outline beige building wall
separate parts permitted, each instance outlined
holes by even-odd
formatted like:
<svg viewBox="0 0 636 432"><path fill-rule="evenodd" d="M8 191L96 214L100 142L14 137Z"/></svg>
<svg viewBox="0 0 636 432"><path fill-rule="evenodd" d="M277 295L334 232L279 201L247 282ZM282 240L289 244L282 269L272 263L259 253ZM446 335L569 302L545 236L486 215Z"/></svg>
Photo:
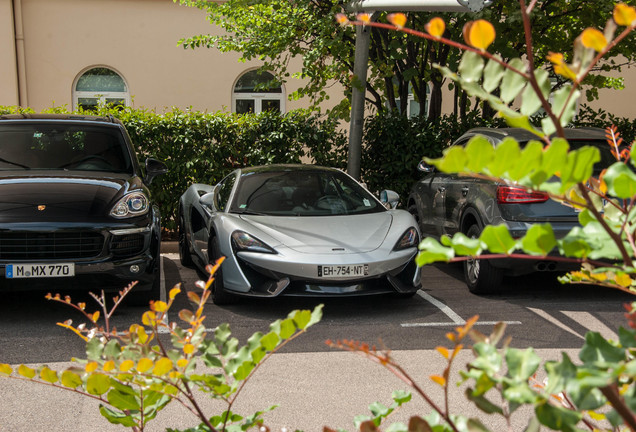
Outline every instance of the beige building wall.
<svg viewBox="0 0 636 432"><path fill-rule="evenodd" d="M207 21L204 13L198 9L181 6L170 0L0 0L0 17L4 36L0 40L0 54L7 60L15 59L14 49L16 41L9 30L13 27L9 13L12 3L21 8L24 31L25 71L27 99L21 103L38 111L53 106L72 106L72 92L75 81L84 72L93 67L106 66L118 72L125 80L135 107L143 107L161 112L175 107L206 111L230 110L233 85L241 74L258 66L256 62L240 63L238 54L202 48L186 50L177 44L179 39L200 34L213 33L218 30ZM0 104L7 105L15 104L16 83L9 84L4 79L0 89ZM286 110L308 106L308 101L285 101ZM299 87L297 80L292 80L283 87L287 95ZM8 74L15 74L15 66L3 61ZM337 101L337 90L332 90Z"/></svg>
<svg viewBox="0 0 636 432"><path fill-rule="evenodd" d="M16 32L14 26L12 0L0 0L0 99L0 104L9 105L18 105L18 88L17 75L16 52Z"/></svg>

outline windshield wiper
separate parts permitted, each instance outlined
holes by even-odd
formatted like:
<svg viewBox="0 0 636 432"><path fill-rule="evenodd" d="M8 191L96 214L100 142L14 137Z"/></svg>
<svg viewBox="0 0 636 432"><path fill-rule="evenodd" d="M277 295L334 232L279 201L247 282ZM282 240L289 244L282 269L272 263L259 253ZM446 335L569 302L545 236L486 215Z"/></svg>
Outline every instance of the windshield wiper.
<svg viewBox="0 0 636 432"><path fill-rule="evenodd" d="M248 209L241 209L241 210L233 212L234 213L242 215L255 215L264 216L268 214L260 212L259 212Z"/></svg>
<svg viewBox="0 0 636 432"><path fill-rule="evenodd" d="M18 163L1 158L0 157L0 162L3 162L8 164L26 169L31 169L31 167Z"/></svg>

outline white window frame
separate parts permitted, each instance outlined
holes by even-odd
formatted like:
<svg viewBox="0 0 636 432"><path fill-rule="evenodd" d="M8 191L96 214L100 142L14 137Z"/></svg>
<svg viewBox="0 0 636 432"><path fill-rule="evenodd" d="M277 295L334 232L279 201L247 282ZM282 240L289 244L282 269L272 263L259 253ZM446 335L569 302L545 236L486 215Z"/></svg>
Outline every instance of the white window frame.
<svg viewBox="0 0 636 432"><path fill-rule="evenodd" d="M238 93L234 91L237 83L242 76L257 69L251 69L245 71L238 76L232 86L232 112L236 114L237 108L237 100L250 100L254 101L254 113L257 114L262 112L262 103L264 99L273 100L278 100L280 104L280 113L286 113L286 107L285 88L283 84L280 85L281 92L279 93L258 92L244 93Z"/></svg>
<svg viewBox="0 0 636 432"><path fill-rule="evenodd" d="M73 109L75 110L79 108L79 99L84 98L90 98L97 99L98 106L106 106L106 99L123 99L125 106L131 106L132 101L129 90L129 86L123 75L113 68L105 65L93 65L82 70L76 77L73 83L72 90L72 101ZM76 89L79 79L90 70L97 68L105 68L110 70L118 75L124 83L126 90L125 92L115 92L93 91L77 91Z"/></svg>

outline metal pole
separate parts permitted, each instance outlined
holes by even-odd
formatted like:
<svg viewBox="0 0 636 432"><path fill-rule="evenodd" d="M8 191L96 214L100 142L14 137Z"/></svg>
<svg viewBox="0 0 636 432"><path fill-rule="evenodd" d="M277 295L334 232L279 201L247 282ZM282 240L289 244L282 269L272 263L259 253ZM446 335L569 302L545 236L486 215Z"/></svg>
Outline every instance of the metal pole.
<svg viewBox="0 0 636 432"><path fill-rule="evenodd" d="M358 26L356 30L356 40L355 49L353 86L352 87L351 114L348 155L348 164L347 171L349 175L356 179L360 180L361 154L361 149L364 121L365 96L366 88L371 28L364 26Z"/></svg>

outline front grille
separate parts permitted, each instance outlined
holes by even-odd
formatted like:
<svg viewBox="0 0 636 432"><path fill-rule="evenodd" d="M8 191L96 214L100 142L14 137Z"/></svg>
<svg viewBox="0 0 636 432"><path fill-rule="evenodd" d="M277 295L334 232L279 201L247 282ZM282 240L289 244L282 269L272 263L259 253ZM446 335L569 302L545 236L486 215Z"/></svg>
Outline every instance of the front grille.
<svg viewBox="0 0 636 432"><path fill-rule="evenodd" d="M115 257L119 258L137 255L143 251L145 236L142 234L128 234L124 235L114 235L111 244L111 251Z"/></svg>
<svg viewBox="0 0 636 432"><path fill-rule="evenodd" d="M32 232L0 231L0 260L33 260L89 258L98 256L102 251L104 238L100 233L92 231L50 232Z"/></svg>

